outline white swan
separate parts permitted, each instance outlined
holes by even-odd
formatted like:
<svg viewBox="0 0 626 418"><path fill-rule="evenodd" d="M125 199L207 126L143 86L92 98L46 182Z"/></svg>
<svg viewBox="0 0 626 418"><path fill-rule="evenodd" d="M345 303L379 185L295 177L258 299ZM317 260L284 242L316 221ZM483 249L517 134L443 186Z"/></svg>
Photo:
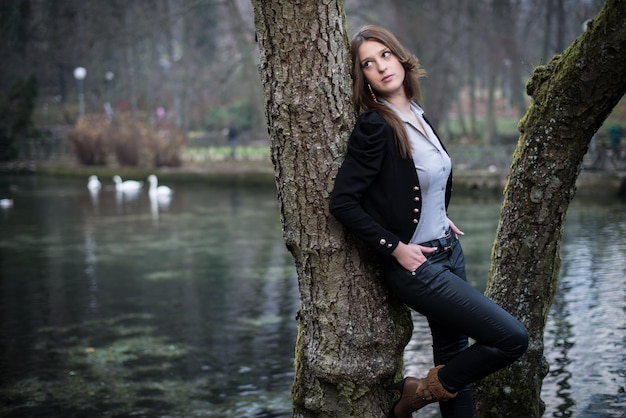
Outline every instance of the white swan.
<svg viewBox="0 0 626 418"><path fill-rule="evenodd" d="M131 180L122 181L121 177L118 175L114 175L113 179L117 191L126 192L136 192L142 188L143 184L142 182Z"/></svg>
<svg viewBox="0 0 626 418"><path fill-rule="evenodd" d="M102 185L97 176L93 175L91 175L88 180L87 187L91 193L92 192L96 193L101 189Z"/></svg>
<svg viewBox="0 0 626 418"><path fill-rule="evenodd" d="M148 175L148 182L150 183L149 194L160 197L169 197L174 193L170 187L162 185L158 185L158 180L156 175Z"/></svg>

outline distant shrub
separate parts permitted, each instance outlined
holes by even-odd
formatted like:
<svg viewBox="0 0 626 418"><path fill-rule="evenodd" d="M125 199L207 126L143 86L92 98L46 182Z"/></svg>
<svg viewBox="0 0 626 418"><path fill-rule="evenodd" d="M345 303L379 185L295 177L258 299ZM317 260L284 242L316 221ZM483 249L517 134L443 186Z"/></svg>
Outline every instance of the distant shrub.
<svg viewBox="0 0 626 418"><path fill-rule="evenodd" d="M125 115L116 115L109 131L109 138L112 151L115 156L118 163L123 166L130 166L147 165L145 164L140 164L141 160L140 156L143 139L146 134L146 129L141 122L132 119Z"/></svg>
<svg viewBox="0 0 626 418"><path fill-rule="evenodd" d="M111 122L106 117L97 115L88 115L79 119L76 124L68 133L68 139L79 162L84 165L91 166L99 166L106 165L109 152L108 142L111 126Z"/></svg>
<svg viewBox="0 0 626 418"><path fill-rule="evenodd" d="M149 136L149 144L148 148L153 151L152 159L155 166L158 167L166 166L173 167L180 166L182 163L181 155L184 144L184 136L180 131L169 128L160 128L153 132L153 134Z"/></svg>
<svg viewBox="0 0 626 418"><path fill-rule="evenodd" d="M182 161L180 156L184 145L184 138L181 132L168 124L135 120L125 114L117 114L112 121L103 116L95 116L91 115L80 119L67 136L80 163L84 165L105 165L107 160L107 155L113 154L117 162L122 166L143 167L180 166Z"/></svg>

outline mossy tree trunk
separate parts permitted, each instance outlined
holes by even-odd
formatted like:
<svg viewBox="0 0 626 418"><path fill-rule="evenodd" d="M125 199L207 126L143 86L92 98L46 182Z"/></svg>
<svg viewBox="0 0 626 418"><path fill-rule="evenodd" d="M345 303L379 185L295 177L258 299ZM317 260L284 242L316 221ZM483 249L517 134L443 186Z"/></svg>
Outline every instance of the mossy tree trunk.
<svg viewBox="0 0 626 418"><path fill-rule="evenodd" d="M402 350L410 337L411 321L409 313L402 305L390 300L365 249L344 232L328 211L328 200L336 172L345 152L345 143L355 120L350 102L351 96L350 62L343 4L337 0L305 0L297 2L290 0L254 0L256 34L260 50L260 71L265 97L266 113L285 241L294 258L298 276L301 304L298 315L299 327L295 358L295 378L292 389L293 417L383 417L391 399L382 389L401 368Z"/></svg>
<svg viewBox="0 0 626 418"><path fill-rule="evenodd" d="M591 138L626 91L626 2L622 0L608 0L586 31L561 55L555 57L545 66L537 67L526 88L533 101L520 123L520 135L510 172L493 252L487 295L518 317L528 329L532 341L526 355L511 367L486 379L476 386L477 409L480 417L541 417L545 407L540 398L541 384L549 368L543 355L543 336L547 317L557 285L560 263L560 244L566 212L575 192L575 183Z"/></svg>

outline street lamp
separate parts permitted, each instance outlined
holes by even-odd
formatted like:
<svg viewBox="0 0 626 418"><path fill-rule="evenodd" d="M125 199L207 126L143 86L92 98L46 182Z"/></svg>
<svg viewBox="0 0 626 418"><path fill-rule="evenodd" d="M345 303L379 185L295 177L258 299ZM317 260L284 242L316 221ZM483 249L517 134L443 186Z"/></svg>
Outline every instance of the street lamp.
<svg viewBox="0 0 626 418"><path fill-rule="evenodd" d="M113 80L115 76L112 71L107 71L104 77L106 96L106 101L104 104L105 113L108 119L111 119L113 116L113 110L111 105L110 92L110 85Z"/></svg>
<svg viewBox="0 0 626 418"><path fill-rule="evenodd" d="M83 81L87 74L87 70L83 67L76 67L74 70L74 77L77 81L78 85L78 91L79 111L79 115L81 118L85 116L84 102Z"/></svg>

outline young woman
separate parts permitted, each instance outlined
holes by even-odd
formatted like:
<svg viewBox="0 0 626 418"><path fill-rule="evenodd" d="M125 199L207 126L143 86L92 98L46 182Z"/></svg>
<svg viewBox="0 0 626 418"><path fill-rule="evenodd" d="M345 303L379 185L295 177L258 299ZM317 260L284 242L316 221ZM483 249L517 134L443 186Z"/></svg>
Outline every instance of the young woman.
<svg viewBox="0 0 626 418"><path fill-rule="evenodd" d="M463 251L457 237L463 234L446 215L452 188L451 161L441 141L425 117L419 104L420 94L419 78L424 74L415 56L408 52L387 29L377 26L364 26L351 41L351 53L353 61L353 102L358 118L348 143L347 153L337 176L330 204L331 214L381 255L385 282L395 296L428 319L433 341L434 366L423 379L408 377L388 387L389 391L399 395L390 412L390 417L411 418L412 412L439 400L442 417L473 417L473 403L469 384L511 364L525 352L528 344L528 336L523 326L508 313L467 283ZM476 342L469 346L468 336Z"/></svg>

